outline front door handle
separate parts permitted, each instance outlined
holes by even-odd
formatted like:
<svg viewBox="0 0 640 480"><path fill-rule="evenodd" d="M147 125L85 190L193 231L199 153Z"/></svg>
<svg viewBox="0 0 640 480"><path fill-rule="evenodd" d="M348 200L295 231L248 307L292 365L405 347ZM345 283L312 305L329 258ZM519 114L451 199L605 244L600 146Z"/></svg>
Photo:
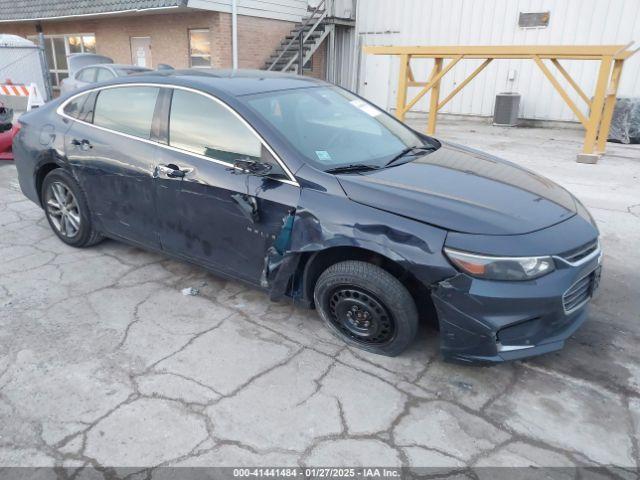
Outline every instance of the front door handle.
<svg viewBox="0 0 640 480"><path fill-rule="evenodd" d="M79 147L83 150L87 150L93 148L92 144L87 139L83 139L79 140L75 138L71 140L71 144L77 147Z"/></svg>
<svg viewBox="0 0 640 480"><path fill-rule="evenodd" d="M188 173L193 170L186 168L182 169L177 166L173 164L169 164L167 165L157 165L156 170L158 174L163 174L170 178L182 178Z"/></svg>

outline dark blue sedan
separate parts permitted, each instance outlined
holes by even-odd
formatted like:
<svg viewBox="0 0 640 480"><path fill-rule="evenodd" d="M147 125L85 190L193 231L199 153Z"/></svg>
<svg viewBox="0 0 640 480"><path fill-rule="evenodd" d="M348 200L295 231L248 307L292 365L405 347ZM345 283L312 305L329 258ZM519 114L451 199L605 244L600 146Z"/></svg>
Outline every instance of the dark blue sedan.
<svg viewBox="0 0 640 480"><path fill-rule="evenodd" d="M86 248L108 237L190 261L222 275L242 280L265 290L274 301L287 297L307 307L316 307L327 326L347 343L383 355L398 355L414 340L420 319L438 324L444 358L460 361L500 362L558 350L586 318L588 303L598 285L602 255L596 225L584 206L562 187L521 167L463 146L442 142L415 132L380 109L348 91L314 79L255 71L166 71L128 77L73 93L19 118L22 127L13 147L23 194L42 206L53 231L65 244Z"/></svg>

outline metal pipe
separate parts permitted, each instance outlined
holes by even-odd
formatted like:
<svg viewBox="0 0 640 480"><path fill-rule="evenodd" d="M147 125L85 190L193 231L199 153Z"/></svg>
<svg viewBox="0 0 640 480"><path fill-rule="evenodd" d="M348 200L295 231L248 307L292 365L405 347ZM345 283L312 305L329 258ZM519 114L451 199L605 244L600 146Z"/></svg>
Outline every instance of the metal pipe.
<svg viewBox="0 0 640 480"><path fill-rule="evenodd" d="M332 83L336 83L336 73L335 69L336 57L336 27L334 26L329 34L327 50L327 55L325 75L325 79Z"/></svg>
<svg viewBox="0 0 640 480"><path fill-rule="evenodd" d="M36 25L36 31L38 34L38 44L40 61L45 89L45 96L47 101L53 99L53 89L51 83L49 68L46 56L45 45L45 38L42 29L42 25L38 22Z"/></svg>
<svg viewBox="0 0 640 480"><path fill-rule="evenodd" d="M233 70L238 69L238 42L237 19L237 0L232 0L232 66Z"/></svg>
<svg viewBox="0 0 640 480"><path fill-rule="evenodd" d="M301 29L299 35L299 41L298 64L298 73L299 75L303 75L304 60L304 31L305 30Z"/></svg>

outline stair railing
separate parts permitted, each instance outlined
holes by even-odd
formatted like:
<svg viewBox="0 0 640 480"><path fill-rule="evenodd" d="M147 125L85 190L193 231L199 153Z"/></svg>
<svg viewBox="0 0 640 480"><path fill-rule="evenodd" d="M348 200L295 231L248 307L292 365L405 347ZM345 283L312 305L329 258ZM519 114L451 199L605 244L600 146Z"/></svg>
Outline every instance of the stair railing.
<svg viewBox="0 0 640 480"><path fill-rule="evenodd" d="M304 33L306 28L315 17L317 13L325 4L327 0L321 0L313 10L311 15L308 17L300 28L298 35L291 39L285 47L267 69L270 72L290 48L291 48L295 41L297 41L299 51L293 56L282 70L286 72L297 58L301 59L298 63L298 72L301 76L303 72L304 55L303 51L304 45L311 35L326 17L329 11L325 8L322 14L317 19L306 35Z"/></svg>

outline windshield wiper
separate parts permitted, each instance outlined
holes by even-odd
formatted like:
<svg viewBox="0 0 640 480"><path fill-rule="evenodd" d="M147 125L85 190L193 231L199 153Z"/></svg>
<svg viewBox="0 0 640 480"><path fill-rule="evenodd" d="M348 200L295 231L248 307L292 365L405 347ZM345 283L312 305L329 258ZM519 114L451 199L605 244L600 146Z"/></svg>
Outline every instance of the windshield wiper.
<svg viewBox="0 0 640 480"><path fill-rule="evenodd" d="M411 154L423 151L432 151L437 149L433 146L429 145L420 145L416 146L411 146L404 149L397 155L387 162L385 167L391 165L400 159Z"/></svg>
<svg viewBox="0 0 640 480"><path fill-rule="evenodd" d="M362 171L376 170L381 167L371 165L363 164L351 164L347 165L331 168L324 171L330 173L344 173Z"/></svg>

